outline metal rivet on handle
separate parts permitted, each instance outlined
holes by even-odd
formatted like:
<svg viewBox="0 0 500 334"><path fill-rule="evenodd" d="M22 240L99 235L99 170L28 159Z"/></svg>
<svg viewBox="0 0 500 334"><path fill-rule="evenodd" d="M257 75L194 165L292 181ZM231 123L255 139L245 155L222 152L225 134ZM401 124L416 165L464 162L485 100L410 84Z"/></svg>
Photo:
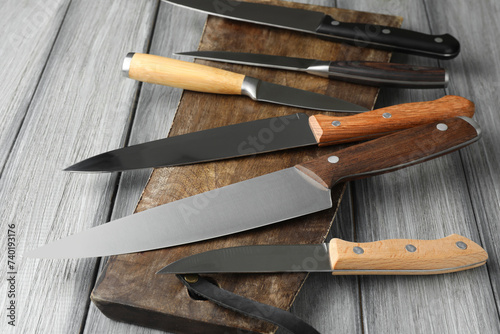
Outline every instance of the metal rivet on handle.
<svg viewBox="0 0 500 334"><path fill-rule="evenodd" d="M442 43L443 41L444 40L440 37L437 37L433 40L437 43Z"/></svg>
<svg viewBox="0 0 500 334"><path fill-rule="evenodd" d="M353 248L353 252L357 254L363 254L364 252L363 248L359 247L360 246L356 246L354 247Z"/></svg>
<svg viewBox="0 0 500 334"><path fill-rule="evenodd" d="M383 113L382 117L387 119L392 117L392 114L385 112L387 113Z"/></svg>
<svg viewBox="0 0 500 334"><path fill-rule="evenodd" d="M188 283L192 284L197 282L199 280L199 276L195 274L189 274L184 276L184 280Z"/></svg>
<svg viewBox="0 0 500 334"><path fill-rule="evenodd" d="M382 32L384 34L390 34L391 32L391 30L389 29L383 29Z"/></svg>
<svg viewBox="0 0 500 334"><path fill-rule="evenodd" d="M443 123L438 123L440 124L437 124L436 128L441 131L445 131L449 128L448 127L447 125Z"/></svg>
<svg viewBox="0 0 500 334"><path fill-rule="evenodd" d="M337 26L341 23L338 21L333 20L332 22L331 20L331 25L336 26Z"/></svg>
<svg viewBox="0 0 500 334"><path fill-rule="evenodd" d="M341 125L341 122L339 121L334 121L333 120L332 125L336 127Z"/></svg>
<svg viewBox="0 0 500 334"><path fill-rule="evenodd" d="M414 245L410 244L409 244L405 246L405 248L408 252L412 252L412 253L416 251L417 249Z"/></svg>
<svg viewBox="0 0 500 334"><path fill-rule="evenodd" d="M467 244L466 244L463 242L462 241L458 241L457 243L456 241L456 246L461 249L463 250L467 249Z"/></svg>
<svg viewBox="0 0 500 334"><path fill-rule="evenodd" d="M328 162L333 163L337 163L339 161L339 157L335 156L331 156L327 158Z"/></svg>

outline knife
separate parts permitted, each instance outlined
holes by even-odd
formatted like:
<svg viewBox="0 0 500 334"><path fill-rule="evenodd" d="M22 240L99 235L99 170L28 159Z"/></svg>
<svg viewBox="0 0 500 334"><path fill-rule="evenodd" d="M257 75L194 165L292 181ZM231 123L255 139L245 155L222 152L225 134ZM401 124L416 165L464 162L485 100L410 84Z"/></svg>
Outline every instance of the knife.
<svg viewBox="0 0 500 334"><path fill-rule="evenodd" d="M191 51L187 52L174 53L183 56L190 56L201 59L248 65L303 72L332 79L361 84L376 86L390 86L404 88L442 88L448 85L448 75L443 68L408 65L409 64L354 61L328 61L260 54L220 51Z"/></svg>
<svg viewBox="0 0 500 334"><path fill-rule="evenodd" d="M308 10L257 3L244 2L229 0L208 1L204 0L163 0L169 3L204 12L221 17L314 34L319 37L364 47L369 47L443 59L451 59L457 56L460 50L460 44L454 37L448 34L440 35L430 35L409 30L371 24L341 22L324 13Z"/></svg>
<svg viewBox="0 0 500 334"><path fill-rule="evenodd" d="M488 256L485 250L471 240L457 234L453 234L448 237L436 240L421 240L399 239L383 240L375 242L361 243L350 242L335 238L328 243L319 244L281 245L257 245L233 247L213 250L189 256L176 261L163 268L156 274L256 273L291 272L330 272L334 275L423 275L449 273L474 268L485 264Z"/></svg>
<svg viewBox="0 0 500 334"><path fill-rule="evenodd" d="M122 69L125 76L139 81L175 87L200 92L236 95L245 95L257 101L267 102L296 107L326 111L359 112L367 111L368 109L355 104L325 95L271 83L240 74L208 66L148 54L130 53L125 58Z"/></svg>
<svg viewBox="0 0 500 334"><path fill-rule="evenodd" d="M308 116L302 113L226 126L158 140L122 148L103 153L81 161L65 169L65 171L96 172L112 172L143 168L172 166L196 163L249 155L311 145L321 146L369 139L395 131L456 116L466 116L471 117L474 113L474 103L462 97L449 95L433 101L410 103L387 107L351 116L338 117L322 115Z"/></svg>
<svg viewBox="0 0 500 334"><path fill-rule="evenodd" d="M248 230L327 209L332 207L331 193L330 189L337 183L384 173L419 163L445 154L465 146L477 140L480 134L480 128L472 119L462 116L403 130L369 141L342 149L330 154L313 159L292 167L182 199L131 215L59 240L29 252L25 255L30 257L53 258L97 257L157 249L214 238Z"/></svg>

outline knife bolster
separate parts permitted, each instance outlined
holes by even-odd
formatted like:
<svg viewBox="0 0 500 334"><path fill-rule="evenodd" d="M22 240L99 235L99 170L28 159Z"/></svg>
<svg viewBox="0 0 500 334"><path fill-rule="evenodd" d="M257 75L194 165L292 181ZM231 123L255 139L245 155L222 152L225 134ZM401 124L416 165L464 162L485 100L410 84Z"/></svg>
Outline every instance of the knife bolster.
<svg viewBox="0 0 500 334"><path fill-rule="evenodd" d="M364 243L349 242L338 239L331 239L329 246L330 261L334 275L350 275L354 274L383 275L391 274L406 275L436 274L452 272L476 267L485 263L488 257L486 251L477 244L466 238L456 234L441 239L430 240L395 239Z"/></svg>

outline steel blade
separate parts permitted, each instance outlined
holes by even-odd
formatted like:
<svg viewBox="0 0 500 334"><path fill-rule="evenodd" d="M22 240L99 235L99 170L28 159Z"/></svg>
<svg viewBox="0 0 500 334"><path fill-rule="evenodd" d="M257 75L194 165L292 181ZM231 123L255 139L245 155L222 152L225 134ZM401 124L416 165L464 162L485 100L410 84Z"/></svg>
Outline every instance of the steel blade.
<svg viewBox="0 0 500 334"><path fill-rule="evenodd" d="M144 251L162 248L204 240L252 229L326 209L332 207L330 191L295 168L286 169L163 205L95 227L51 243L27 253L27 257L52 258L76 258L105 256Z"/></svg>
<svg viewBox="0 0 500 334"><path fill-rule="evenodd" d="M299 113L285 116L248 122L181 135L127 147L107 152L87 159L77 163L65 169L66 171L107 172L122 171L143 168L160 167L182 165L256 154L278 150L317 144L308 123L308 118L306 114Z"/></svg>
<svg viewBox="0 0 500 334"><path fill-rule="evenodd" d="M316 31L325 16L324 13L314 11L292 8L256 3L252 3L227 0L210 1L204 0L164 0L164 1L184 7L201 11L217 16L243 21L268 25L281 28L285 28L310 33Z"/></svg>
<svg viewBox="0 0 500 334"><path fill-rule="evenodd" d="M243 82L242 89L242 94L249 96L255 100L265 102L270 102L295 107L318 110L325 111L348 112L352 112L356 113L368 111L368 109L352 103L325 95L303 90L262 81L251 77L246 76Z"/></svg>
<svg viewBox="0 0 500 334"><path fill-rule="evenodd" d="M200 59L221 61L245 65L257 66L280 69L299 71L306 71L310 66L318 64L320 61L317 60L291 57L278 56L262 54L219 51L193 51L189 52L184 52L176 53L176 55L191 56ZM329 64L330 62L324 60L323 64Z"/></svg>
<svg viewBox="0 0 500 334"><path fill-rule="evenodd" d="M258 273L281 272L332 272L329 257L328 248L328 244L320 244L316 245L266 245L246 246L226 248L209 251L183 258L166 266L159 271L158 274L217 273Z"/></svg>

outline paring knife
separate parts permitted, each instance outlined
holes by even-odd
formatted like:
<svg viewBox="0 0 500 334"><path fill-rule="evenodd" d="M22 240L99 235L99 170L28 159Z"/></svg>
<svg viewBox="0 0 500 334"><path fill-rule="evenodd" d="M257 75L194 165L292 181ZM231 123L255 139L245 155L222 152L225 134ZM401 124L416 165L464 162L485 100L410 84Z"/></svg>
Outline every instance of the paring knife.
<svg viewBox="0 0 500 334"><path fill-rule="evenodd" d="M68 171L93 172L107 172L122 171L141 168L160 167L189 164L250 155L273 151L317 144L321 146L368 139L387 134L394 131L457 116L473 117L475 104L465 98L449 95L434 101L409 103L379 109L351 116L337 117L322 115L308 116L302 113L267 119L248 122L157 140L110 151L84 160L64 169Z"/></svg>
<svg viewBox="0 0 500 334"><path fill-rule="evenodd" d="M376 86L391 86L403 88L437 88L448 87L448 76L445 70L441 68L409 65L410 64L356 61L328 61L261 54L220 51L192 51L176 53L176 55L189 56L201 59L248 65L303 72L332 79L361 84Z"/></svg>
<svg viewBox="0 0 500 334"><path fill-rule="evenodd" d="M431 159L461 148L477 140L480 133L479 127L472 119L465 117L457 117L396 132L389 135L339 150L332 154L313 159L292 167L189 197L134 214L56 241L27 253L28 257L57 258L94 257L152 250L204 240L244 231L327 209L332 207L331 193L330 189L337 183L384 173L395 170Z"/></svg>
<svg viewBox="0 0 500 334"><path fill-rule="evenodd" d="M460 52L460 44L454 37L448 34L440 35L430 35L409 30L371 24L341 22L321 12L265 4L226 0L209 1L203 0L163 0L169 3L197 10L221 17L293 30L317 35L318 37L330 39L339 42L344 42L358 46L389 50L423 56L445 59L455 58Z"/></svg>
<svg viewBox="0 0 500 334"><path fill-rule="evenodd" d="M303 90L271 83L240 74L208 66L148 54L130 53L125 58L122 69L125 76L139 81L175 87L200 92L236 95L245 95L257 101L267 102L296 107L327 111L355 112L357 113L369 110L355 104L325 95Z"/></svg>
<svg viewBox="0 0 500 334"><path fill-rule="evenodd" d="M334 275L423 275L449 273L474 268L485 264L488 257L486 251L477 244L462 236L454 234L445 238L434 240L395 239L364 243L349 242L339 239L332 239L329 243L309 245L305 244L297 245L257 245L226 248L213 250L185 257L162 268L157 274L253 273L292 272L330 272Z"/></svg>

